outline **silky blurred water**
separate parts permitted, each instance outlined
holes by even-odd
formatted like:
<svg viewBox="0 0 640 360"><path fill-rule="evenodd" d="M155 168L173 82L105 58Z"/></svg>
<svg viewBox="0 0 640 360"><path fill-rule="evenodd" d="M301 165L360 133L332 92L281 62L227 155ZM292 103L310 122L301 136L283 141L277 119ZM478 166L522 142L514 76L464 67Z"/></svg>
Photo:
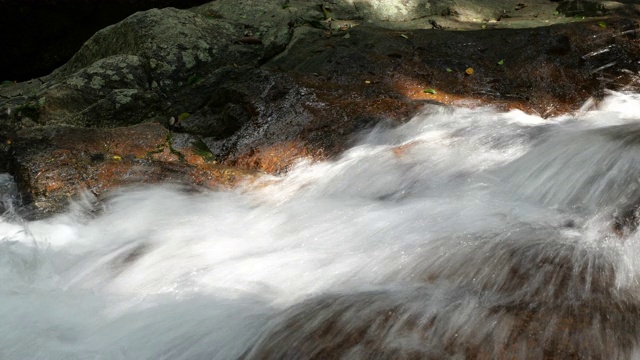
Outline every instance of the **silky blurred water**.
<svg viewBox="0 0 640 360"><path fill-rule="evenodd" d="M10 177L0 178L4 213L0 223L0 359L186 359L303 358L401 358L401 354L416 354L424 358L470 358L468 349L483 348L477 358L496 358L510 353L536 359L560 331L579 354L595 357L605 348L609 358L631 357L639 336L635 308L639 303L640 245L634 231L613 232L615 215L640 203L640 95L612 94L592 110L553 119L543 119L516 111L502 113L490 108L463 109L431 106L406 124L393 129L381 127L362 135L362 141L331 162L300 164L283 177L267 177L229 192L192 193L174 186L127 188L114 193L102 205L75 203L68 212L44 220L27 221L14 214ZM544 309L545 327L521 326L513 307ZM584 313L587 325L574 312L561 310L570 304L577 309L599 309L622 303L611 316ZM353 336L360 324L366 324L366 335ZM523 336L538 339L542 344L522 342ZM389 320L380 321L379 312L393 313ZM338 338L352 336L346 343Z"/></svg>

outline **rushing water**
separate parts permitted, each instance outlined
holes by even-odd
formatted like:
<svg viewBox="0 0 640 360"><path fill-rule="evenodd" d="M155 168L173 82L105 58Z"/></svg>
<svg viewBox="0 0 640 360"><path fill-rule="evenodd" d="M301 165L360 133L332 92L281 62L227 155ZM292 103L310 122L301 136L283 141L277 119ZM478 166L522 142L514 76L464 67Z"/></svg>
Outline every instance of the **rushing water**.
<svg viewBox="0 0 640 360"><path fill-rule="evenodd" d="M2 205L8 210L0 221L0 359L309 359L582 358L609 359L635 357L640 337L640 235L634 233L636 206L640 204L640 95L614 93L596 108L576 115L547 120L517 112L499 113L489 108L461 109L430 107L403 126L394 129L380 128L363 135L360 143L332 162L300 165L281 178L263 178L264 184L252 184L232 192L192 193L170 186L122 190L100 205L78 202L65 214L29 223L11 212L11 184L4 180Z"/></svg>

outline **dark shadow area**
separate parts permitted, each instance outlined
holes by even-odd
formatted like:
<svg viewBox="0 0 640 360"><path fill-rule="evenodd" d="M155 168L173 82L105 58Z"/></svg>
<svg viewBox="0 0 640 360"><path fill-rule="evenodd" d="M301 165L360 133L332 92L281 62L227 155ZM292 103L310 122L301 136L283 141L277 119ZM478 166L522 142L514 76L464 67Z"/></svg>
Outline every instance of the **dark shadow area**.
<svg viewBox="0 0 640 360"><path fill-rule="evenodd" d="M640 14L640 10L636 6L640 3L636 0L616 0L617 6L613 6L607 7L600 1L572 0L564 0L562 1L558 1L557 11L562 14L568 17L596 17L615 14L619 16L636 16Z"/></svg>
<svg viewBox="0 0 640 360"><path fill-rule="evenodd" d="M85 41L89 39L96 31L122 20L135 12L155 8L167 7L188 8L208 2L207 0L121 0L103 1L81 0L0 0L0 42L3 46L2 50L3 54L0 58L0 81L22 81L46 75L69 60Z"/></svg>
<svg viewBox="0 0 640 360"><path fill-rule="evenodd" d="M569 17L574 16L583 16L587 17L602 16L608 13L609 11L605 6L596 2L580 0L573 0L569 1L561 1L557 7L557 11Z"/></svg>

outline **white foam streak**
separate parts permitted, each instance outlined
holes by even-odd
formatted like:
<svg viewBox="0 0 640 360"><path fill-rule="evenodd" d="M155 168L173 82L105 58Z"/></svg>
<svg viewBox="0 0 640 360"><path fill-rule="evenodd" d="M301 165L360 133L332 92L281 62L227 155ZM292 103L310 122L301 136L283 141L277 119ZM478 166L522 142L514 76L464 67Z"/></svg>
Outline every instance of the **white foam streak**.
<svg viewBox="0 0 640 360"><path fill-rule="evenodd" d="M379 128L366 135L361 143L331 162L300 164L285 177L264 177L263 182L233 192L191 193L169 186L126 189L113 194L97 217L72 212L27 224L0 218L0 321L0 359L230 359L240 357L257 339L275 314L306 299L329 293L349 293L415 285L425 281L421 273L435 267L482 265L487 253L472 261L475 251L493 249L491 240L475 240L476 234L506 234L517 228L548 229L558 237L540 241L572 244L579 238L581 248L606 248L619 255L620 287L632 287L640 270L638 238L634 237L621 245L602 238L609 228L608 205L616 203L603 198L603 187L572 189L585 174L576 160L563 158L557 164L543 165L547 159L563 156L560 143L580 148L582 131L612 124L628 124L640 116L638 95L615 94L578 120L565 118L546 120L520 112L498 113L490 108L460 109L430 108L406 124L394 129ZM598 154L608 154L609 138L597 135L587 140L596 148L579 161L588 162ZM570 200L578 197L596 204L576 210ZM624 176L630 168L622 166L611 175ZM539 151L538 144L545 142L554 146ZM459 284L465 279L450 279L448 286ZM437 265L445 258L458 263ZM562 229L569 219L577 225ZM570 184L557 185L556 179Z"/></svg>

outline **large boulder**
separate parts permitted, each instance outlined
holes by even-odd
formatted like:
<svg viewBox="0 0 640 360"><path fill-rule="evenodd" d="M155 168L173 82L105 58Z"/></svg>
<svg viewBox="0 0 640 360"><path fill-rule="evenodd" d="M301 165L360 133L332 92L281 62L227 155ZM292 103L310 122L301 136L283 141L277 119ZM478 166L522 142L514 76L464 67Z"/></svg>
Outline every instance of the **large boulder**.
<svg viewBox="0 0 640 360"><path fill-rule="evenodd" d="M107 26L121 21L133 13L150 9L168 7L189 8L209 1L207 0L117 0L103 1L81 0L0 0L0 31L3 47L3 55L0 59L0 81L22 81L47 75L70 59L87 40L97 31Z"/></svg>
<svg viewBox="0 0 640 360"><path fill-rule="evenodd" d="M600 97L606 89L634 88L640 53L636 17L611 17L581 22L554 13L556 3L538 0L515 6L503 11L504 19L479 19L462 22L462 7L470 12L485 1L337 1L333 2L230 0L218 0L190 10L156 9L138 13L95 34L68 63L43 79L0 87L0 153L25 191L42 208L56 208L83 182L83 188L98 188L85 180L104 173L105 189L118 184L126 172L111 171L112 166L125 169L129 158L89 166L93 151L83 150L59 139L79 139L76 133L98 141L114 128L134 126L139 137L147 130L160 142L170 133L177 142L172 148L192 148L206 166L196 166L202 179L206 178L212 161L228 166L274 173L284 172L300 158L322 159L341 153L361 130L383 123L393 126L411 117L426 102L446 104L491 104L507 109L516 108L547 117L576 109L591 96ZM194 156L174 156L160 162L187 175L185 182L200 184L192 179ZM382 14L413 6L405 22ZM134 179L172 179L176 176L148 171ZM28 144L39 144L42 137L49 146L36 157ZM131 159L131 165L159 161L155 156ZM426 16L440 5L452 11ZM59 178L60 188L51 189L52 178ZM455 25L473 31L452 31ZM539 25L564 21L569 23L546 26ZM126 135L113 141L131 141ZM152 127L135 125L143 123L157 123ZM68 162L73 170L62 171ZM45 158L55 165L47 168Z"/></svg>
<svg viewBox="0 0 640 360"><path fill-rule="evenodd" d="M216 77L210 75L219 69L244 65L255 66L262 60L269 43L242 43L246 37L242 26L224 20L187 11L169 8L160 10L155 9L135 14L123 21L100 31L91 38L69 62L54 72L37 88L29 95L38 114L30 119L40 124L71 124L75 125L109 127L133 124L158 116L164 118L188 108L199 107L206 97L197 95L207 93L208 88L215 87ZM209 81L202 82L207 77Z"/></svg>

